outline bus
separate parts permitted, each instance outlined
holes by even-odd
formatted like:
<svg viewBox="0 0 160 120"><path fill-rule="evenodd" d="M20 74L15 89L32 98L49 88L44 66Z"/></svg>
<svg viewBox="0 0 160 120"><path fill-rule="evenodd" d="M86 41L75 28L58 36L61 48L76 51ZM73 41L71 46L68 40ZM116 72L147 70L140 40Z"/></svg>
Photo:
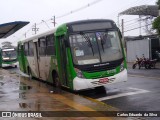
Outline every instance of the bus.
<svg viewBox="0 0 160 120"><path fill-rule="evenodd" d="M56 86L64 87L70 89L74 91L79 91L88 89L92 89L103 86L120 82L124 82L127 81L127 69L126 58L122 38L120 31L116 25L112 20L104 19L97 19L93 20L84 20L71 22L63 24L56 28L47 32L34 36L18 42L18 58L21 71L31 76L45 81L46 82L52 83Z"/></svg>
<svg viewBox="0 0 160 120"><path fill-rule="evenodd" d="M7 66L17 67L18 63L17 56L17 52L16 48L11 47L13 48L6 47L8 48L2 48L1 51L1 56L0 54L1 58L1 64L0 62L1 66L2 67L9 67Z"/></svg>

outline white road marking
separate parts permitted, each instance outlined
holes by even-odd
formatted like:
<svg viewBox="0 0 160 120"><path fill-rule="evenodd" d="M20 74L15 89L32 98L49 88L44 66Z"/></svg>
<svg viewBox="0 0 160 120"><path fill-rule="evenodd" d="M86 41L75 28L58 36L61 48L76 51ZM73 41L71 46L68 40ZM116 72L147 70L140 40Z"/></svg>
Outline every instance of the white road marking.
<svg viewBox="0 0 160 120"><path fill-rule="evenodd" d="M131 88L131 87L128 89L137 90L133 92L123 93L119 94L110 96L99 98L96 100L101 101L117 98L127 96L138 94L150 92L150 91L142 89L136 88Z"/></svg>
<svg viewBox="0 0 160 120"><path fill-rule="evenodd" d="M159 81L160 78L158 77L153 77L140 75L133 75L129 74L130 77L138 77L145 78L154 79L158 79Z"/></svg>

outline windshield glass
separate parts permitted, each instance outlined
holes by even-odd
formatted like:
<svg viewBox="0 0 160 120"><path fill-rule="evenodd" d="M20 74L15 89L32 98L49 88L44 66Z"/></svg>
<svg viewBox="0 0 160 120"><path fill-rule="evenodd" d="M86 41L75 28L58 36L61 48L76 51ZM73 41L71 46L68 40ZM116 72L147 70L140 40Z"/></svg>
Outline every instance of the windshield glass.
<svg viewBox="0 0 160 120"><path fill-rule="evenodd" d="M117 31L109 31L105 32L100 32L88 33L84 33L72 35L69 38L71 49L73 57L73 60L75 64L80 65L91 64L108 62L118 60L122 58L123 58L122 51L119 38L118 33Z"/></svg>
<svg viewBox="0 0 160 120"><path fill-rule="evenodd" d="M2 51L2 57L5 58L7 57L12 58L16 58L17 56L16 51L14 50L10 51Z"/></svg>

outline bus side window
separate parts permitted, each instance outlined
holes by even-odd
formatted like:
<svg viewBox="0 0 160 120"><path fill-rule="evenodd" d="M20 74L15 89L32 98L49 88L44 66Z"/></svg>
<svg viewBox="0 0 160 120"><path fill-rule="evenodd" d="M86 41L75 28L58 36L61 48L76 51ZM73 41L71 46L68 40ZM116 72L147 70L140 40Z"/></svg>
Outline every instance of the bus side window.
<svg viewBox="0 0 160 120"><path fill-rule="evenodd" d="M28 42L24 43L24 52L27 57L28 55Z"/></svg>
<svg viewBox="0 0 160 120"><path fill-rule="evenodd" d="M19 56L21 53L21 45L19 43L18 48L18 50L17 51Z"/></svg>
<svg viewBox="0 0 160 120"><path fill-rule="evenodd" d="M55 55L56 51L55 53L55 43L54 34L50 34L52 35L48 35L46 38L46 55Z"/></svg>
<svg viewBox="0 0 160 120"><path fill-rule="evenodd" d="M30 41L29 44L29 50L28 55L30 56L34 56L34 50L33 45L33 41Z"/></svg>
<svg viewBox="0 0 160 120"><path fill-rule="evenodd" d="M39 39L39 55L41 56L45 56L46 54L46 38L44 37L40 38Z"/></svg>

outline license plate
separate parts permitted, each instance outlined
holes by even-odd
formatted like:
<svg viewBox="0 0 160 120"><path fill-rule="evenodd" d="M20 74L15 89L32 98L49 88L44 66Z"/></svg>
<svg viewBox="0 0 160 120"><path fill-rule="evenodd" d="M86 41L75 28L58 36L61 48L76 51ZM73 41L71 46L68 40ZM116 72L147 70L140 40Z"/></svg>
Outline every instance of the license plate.
<svg viewBox="0 0 160 120"><path fill-rule="evenodd" d="M109 82L109 79L107 78L103 78L99 79L100 84L101 83L104 83Z"/></svg>

